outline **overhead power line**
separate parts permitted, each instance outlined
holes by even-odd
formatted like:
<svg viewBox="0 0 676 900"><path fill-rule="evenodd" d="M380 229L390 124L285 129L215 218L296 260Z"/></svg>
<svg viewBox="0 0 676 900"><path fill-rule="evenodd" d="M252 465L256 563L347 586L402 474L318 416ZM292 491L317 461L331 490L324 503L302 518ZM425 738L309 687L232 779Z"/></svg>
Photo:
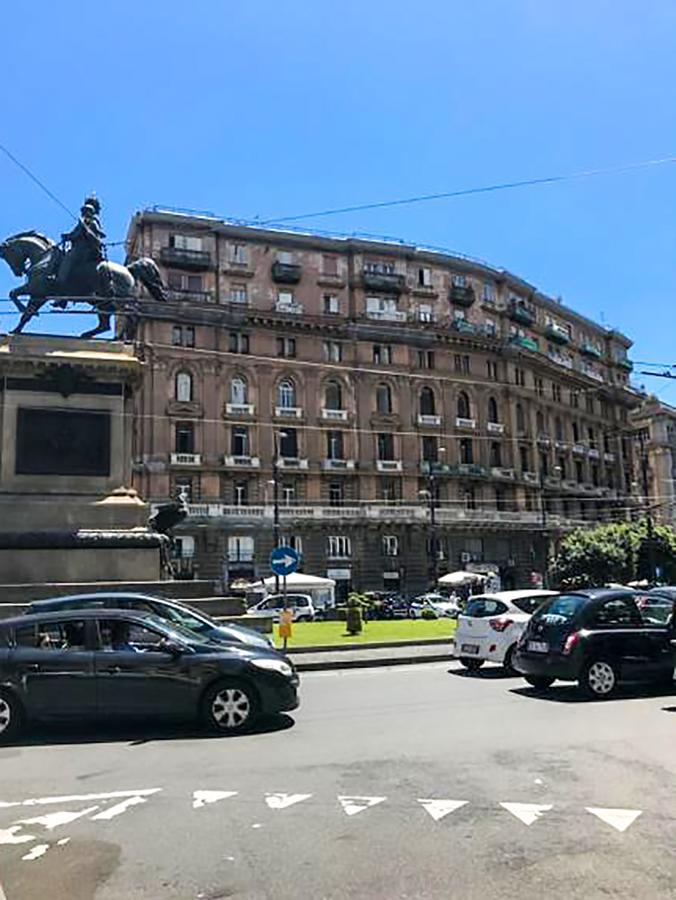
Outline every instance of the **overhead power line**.
<svg viewBox="0 0 676 900"><path fill-rule="evenodd" d="M25 165L12 154L4 145L0 144L0 148L12 162L28 176L41 190L74 219L79 218Z"/></svg>
<svg viewBox="0 0 676 900"><path fill-rule="evenodd" d="M493 184L451 191L434 193L363 204L327 209L306 213L263 220L259 225L273 225L307 219L360 211L404 205L458 197L568 181L605 175L618 174L676 162L676 156L666 157L618 166L607 167L565 174Z"/></svg>

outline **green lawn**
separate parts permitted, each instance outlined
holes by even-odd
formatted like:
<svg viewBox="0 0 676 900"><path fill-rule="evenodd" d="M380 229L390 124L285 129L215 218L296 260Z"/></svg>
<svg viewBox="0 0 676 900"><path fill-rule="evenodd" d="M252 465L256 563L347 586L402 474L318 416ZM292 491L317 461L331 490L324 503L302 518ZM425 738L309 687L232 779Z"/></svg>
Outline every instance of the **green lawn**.
<svg viewBox="0 0 676 900"><path fill-rule="evenodd" d="M350 644L354 643L367 644L372 642L406 640L451 637L455 630L455 621L445 618L434 620L412 620L408 619L398 620L372 621L365 624L361 634L354 636L346 634L346 623L338 621L306 623L294 623L292 627L292 636L288 643L290 649L301 646ZM274 640L280 647L282 643L278 635L278 626L274 625Z"/></svg>

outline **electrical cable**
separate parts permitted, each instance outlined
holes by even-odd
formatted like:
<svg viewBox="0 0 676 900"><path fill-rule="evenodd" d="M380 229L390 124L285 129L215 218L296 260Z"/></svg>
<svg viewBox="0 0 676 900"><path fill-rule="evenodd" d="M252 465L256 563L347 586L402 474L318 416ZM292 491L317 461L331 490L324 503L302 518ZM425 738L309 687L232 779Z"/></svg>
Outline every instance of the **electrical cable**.
<svg viewBox="0 0 676 900"><path fill-rule="evenodd" d="M0 144L0 148L13 163L20 169L48 196L58 205L74 219L77 220L78 216L74 213L25 165L12 154L6 146Z"/></svg>

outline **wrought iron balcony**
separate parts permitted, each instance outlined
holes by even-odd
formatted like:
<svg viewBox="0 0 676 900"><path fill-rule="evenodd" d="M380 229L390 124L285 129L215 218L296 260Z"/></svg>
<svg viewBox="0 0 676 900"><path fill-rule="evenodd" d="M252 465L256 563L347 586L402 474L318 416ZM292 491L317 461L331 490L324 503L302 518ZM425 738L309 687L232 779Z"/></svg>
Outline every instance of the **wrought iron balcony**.
<svg viewBox="0 0 676 900"><path fill-rule="evenodd" d="M364 269L362 275L362 281L363 285L366 289L378 292L393 293L401 293L405 287L405 276L397 273L385 273Z"/></svg>
<svg viewBox="0 0 676 900"><path fill-rule="evenodd" d="M449 302L457 306L464 308L469 308L474 304L476 297L473 287L470 285L461 285L451 284L449 291Z"/></svg>
<svg viewBox="0 0 676 900"><path fill-rule="evenodd" d="M539 352L539 345L537 339L525 336L517 335L512 335L509 339L509 343L532 352Z"/></svg>
<svg viewBox="0 0 676 900"><path fill-rule="evenodd" d="M549 340L561 345L566 345L570 343L571 337L568 331L563 327L550 322L545 329L545 334Z"/></svg>
<svg viewBox="0 0 676 900"><path fill-rule="evenodd" d="M454 319L451 324L451 328L459 333L474 334L479 333L479 326L464 319Z"/></svg>
<svg viewBox="0 0 676 900"><path fill-rule="evenodd" d="M617 366L626 371L629 372L633 371L633 363L629 359L625 358L621 358L616 360Z"/></svg>
<svg viewBox="0 0 676 900"><path fill-rule="evenodd" d="M583 342L580 348L580 352L585 355L597 359L601 359L603 354L601 349L598 345L588 341Z"/></svg>
<svg viewBox="0 0 676 900"><path fill-rule="evenodd" d="M180 268L195 271L203 271L212 268L212 258L209 251L201 250L192 250L168 246L160 249L160 259L163 264L176 268Z"/></svg>
<svg viewBox="0 0 676 900"><path fill-rule="evenodd" d="M224 455L223 460L224 467L241 468L260 468L260 458L247 455Z"/></svg>
<svg viewBox="0 0 676 900"><path fill-rule="evenodd" d="M495 434L503 434L506 426L502 423L494 422L488 422L486 426L488 433Z"/></svg>
<svg viewBox="0 0 676 900"><path fill-rule="evenodd" d="M170 461L171 465L188 466L197 466L201 465L201 454L193 453L188 453L176 452L170 454Z"/></svg>
<svg viewBox="0 0 676 900"><path fill-rule="evenodd" d="M376 460L376 469L381 472L401 472L403 467L401 460Z"/></svg>
<svg viewBox="0 0 676 900"><path fill-rule="evenodd" d="M271 272L272 278L276 283L287 284L297 284L301 278L302 270L301 265L289 263L283 263L279 261L272 262Z"/></svg>
<svg viewBox="0 0 676 900"><path fill-rule="evenodd" d="M535 314L534 310L523 302L515 301L511 301L509 309L509 316L512 320L520 324L530 326L535 322Z"/></svg>

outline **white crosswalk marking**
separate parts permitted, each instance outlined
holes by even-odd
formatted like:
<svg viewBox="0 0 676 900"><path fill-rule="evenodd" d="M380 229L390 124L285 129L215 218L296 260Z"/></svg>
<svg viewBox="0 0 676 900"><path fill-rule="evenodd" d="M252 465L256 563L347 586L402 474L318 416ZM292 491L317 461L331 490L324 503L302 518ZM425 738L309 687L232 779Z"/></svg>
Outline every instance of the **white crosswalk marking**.
<svg viewBox="0 0 676 900"><path fill-rule="evenodd" d="M8 829L0 829L0 844L17 844L26 843L35 840L35 836L28 834L19 834L17 833L23 830L21 825L10 826Z"/></svg>
<svg viewBox="0 0 676 900"><path fill-rule="evenodd" d="M276 793L266 793L266 804L272 809L284 809L303 801L312 797L312 794L298 794Z"/></svg>
<svg viewBox="0 0 676 900"><path fill-rule="evenodd" d="M136 805L143 804L147 802L146 798L139 796L134 796L123 801L108 809L103 811L92 817L92 821L110 820L126 812L128 808Z"/></svg>
<svg viewBox="0 0 676 900"><path fill-rule="evenodd" d="M467 801L462 801L438 799L419 799L418 801L434 820L438 821L444 818L445 816L467 804Z"/></svg>
<svg viewBox="0 0 676 900"><path fill-rule="evenodd" d="M522 821L526 825L530 826L542 816L544 812L550 811L553 807L552 805L529 804L523 803L513 803L501 802L500 806Z"/></svg>
<svg viewBox="0 0 676 900"><path fill-rule="evenodd" d="M193 809L197 809L209 804L215 803L221 800L230 798L237 795L237 791L203 790L197 790L193 792Z"/></svg>
<svg viewBox="0 0 676 900"><path fill-rule="evenodd" d="M22 824L30 825L35 824L43 825L47 830L51 830L59 826L70 823L80 817L96 811L99 807L96 805L77 812L61 811L29 819L20 820Z"/></svg>
<svg viewBox="0 0 676 900"><path fill-rule="evenodd" d="M368 796L345 795L337 797L343 809L348 816L353 816L377 804L384 802L388 798L384 797Z"/></svg>
<svg viewBox="0 0 676 900"><path fill-rule="evenodd" d="M594 808L586 807L587 812L591 813L607 824L611 826L621 833L627 830L634 821L642 814L641 810L626 809L620 808Z"/></svg>

